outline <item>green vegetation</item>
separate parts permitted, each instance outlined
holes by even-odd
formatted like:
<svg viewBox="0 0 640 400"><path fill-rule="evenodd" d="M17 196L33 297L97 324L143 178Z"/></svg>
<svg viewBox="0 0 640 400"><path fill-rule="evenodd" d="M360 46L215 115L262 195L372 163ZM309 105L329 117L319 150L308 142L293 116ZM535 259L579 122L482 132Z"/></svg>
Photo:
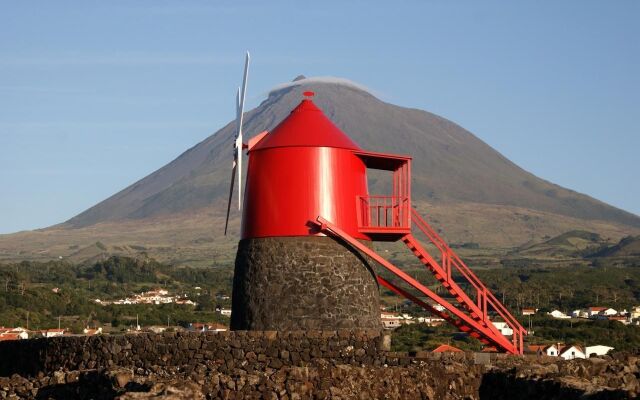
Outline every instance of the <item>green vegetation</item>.
<svg viewBox="0 0 640 400"><path fill-rule="evenodd" d="M576 343L586 345L593 345L600 344L614 347L617 351L632 350L640 349L640 327L636 326L626 326L619 322L602 320L563 320L555 319L543 313L532 317L531 322L534 331L534 335L529 337L528 341L535 344L554 343ZM525 325L528 325L528 320Z"/></svg>
<svg viewBox="0 0 640 400"><path fill-rule="evenodd" d="M228 319L215 311L216 306L230 307L230 300L217 295L231 295L233 269L231 265L200 267L179 267L163 264L149 258L137 259L116 256L88 265L67 263L63 261L27 262L0 265L0 326L26 326L28 318L30 330L58 327L58 318L62 326L78 332L88 325L100 325L115 331L125 330L133 326L137 315L141 325L186 325L191 322L217 322L228 323ZM569 313L575 309L598 305L623 310L640 304L640 270L637 258L627 258L623 264L616 258L575 258L559 265L552 260L548 265L538 259L525 258L530 264L516 262L516 257L498 267L483 267L474 271L520 320L524 327L531 327L535 334L527 339L532 343L574 342L582 344L606 344L621 350L640 349L640 327L624 325L615 321L559 320L548 317L545 312L557 309ZM479 342L460 333L450 326L429 327L423 324L402 326L394 332L393 347L399 351L429 350L444 342L463 349L479 350ZM185 294L198 303L197 307L173 304L155 305L98 305L93 299L114 300L157 288L165 288L172 294ZM383 290L381 296L384 305L418 316L429 315L418 306ZM426 284L432 280L431 288L442 296L448 295L426 269L400 260L394 260L400 265L413 265L403 269ZM552 239L560 245L579 236L583 239L598 240L596 236L573 232L569 235ZM539 313L531 318L518 316L522 308L539 308ZM396 253L392 251L387 254L393 260ZM628 249L628 239L622 242Z"/></svg>
<svg viewBox="0 0 640 400"><path fill-rule="evenodd" d="M526 328L530 328L534 333L525 339L530 343L539 344L560 342L586 345L603 344L622 350L640 349L640 326L627 326L615 321L597 321L581 319L557 320L545 314L555 308L568 313L575 309L593 306L606 306L618 310L629 309L635 305L640 305L640 267L613 266L606 260L601 260L593 266L534 268L497 268L476 270L477 275L512 312ZM430 350L440 344L447 343L463 349L474 349L478 342L457 335L455 329L445 326L431 328L417 324L402 327L394 331L393 346L397 351ZM391 296L390 292L382 291L382 299L400 311L418 315L427 315L423 310L412 304ZM522 308L537 308L540 312L531 318L520 315ZM413 276L419 276L422 282L427 282L427 274L408 268L408 272ZM438 284L430 287L438 292ZM440 290L440 295L448 296Z"/></svg>
<svg viewBox="0 0 640 400"><path fill-rule="evenodd" d="M226 318L215 312L216 305L229 307L229 300L218 300L216 294L230 295L232 269L228 266L200 268L183 267L179 268L164 265L149 259L143 260L120 257L112 257L91 265L72 265L65 262L22 262L18 264L0 265L0 326L27 326L27 319L30 329L44 329L57 327L59 317L61 326L66 327L78 332L88 325L107 325L119 330L135 325L136 314L141 324L148 325L186 325L191 322L227 322ZM197 307L173 304L153 305L112 305L102 306L95 303L95 299L114 300L159 287L166 289L172 294L186 294L189 298L198 303ZM54 288L60 289L55 294ZM202 289L195 290L196 285Z"/></svg>
<svg viewBox="0 0 640 400"><path fill-rule="evenodd" d="M628 309L632 306L640 304L640 268L603 266L596 265L554 268L505 268L482 270L476 270L477 274L487 285L499 299L503 300L510 309L515 310L531 307L549 311L556 308L566 312L579 308L591 306L606 306L618 309Z"/></svg>

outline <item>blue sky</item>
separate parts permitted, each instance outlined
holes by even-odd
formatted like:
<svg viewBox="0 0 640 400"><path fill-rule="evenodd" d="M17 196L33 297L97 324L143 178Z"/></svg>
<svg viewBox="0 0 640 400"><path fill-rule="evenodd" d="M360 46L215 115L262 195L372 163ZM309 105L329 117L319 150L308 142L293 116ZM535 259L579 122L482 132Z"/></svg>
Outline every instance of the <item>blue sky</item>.
<svg viewBox="0 0 640 400"><path fill-rule="evenodd" d="M0 2L0 233L44 227L66 220L167 163L233 118L235 89L240 81L244 50L253 52L248 98L250 108L256 106L271 88L298 75L344 77L365 85L387 102L431 111L459 123L522 167L544 178L640 215L638 152L640 148L640 1L580 1L505 2L443 1L363 2L325 1L303 6L301 2L157 1Z"/></svg>

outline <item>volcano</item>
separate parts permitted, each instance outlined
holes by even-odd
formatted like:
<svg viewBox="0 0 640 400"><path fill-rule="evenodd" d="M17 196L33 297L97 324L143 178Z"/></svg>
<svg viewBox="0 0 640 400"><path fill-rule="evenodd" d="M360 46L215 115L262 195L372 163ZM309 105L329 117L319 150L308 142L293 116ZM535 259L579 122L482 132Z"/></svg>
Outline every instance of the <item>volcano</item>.
<svg viewBox="0 0 640 400"><path fill-rule="evenodd" d="M615 237L640 233L640 217L585 195L541 179L519 167L471 133L455 123L426 111L401 107L381 101L361 86L343 79L309 78L299 76L294 81L273 89L259 106L245 114L245 141L264 130L272 130L299 102L304 91L316 92L314 101L334 123L361 147L374 151L409 155L413 157L413 197L416 206L444 231L449 240L502 246L517 245L537 237L558 234L571 229L584 229ZM163 228L174 239L163 242L179 247L183 240L173 230L190 228L175 222L190 214L191 229L207 227L206 241L222 240L222 226L215 221L224 216L231 164L235 122L231 122L185 152L168 164L87 210L48 231L47 237L52 237L53 232L64 232L65 237L73 237L72 231L82 231L86 244L116 236L106 231L117 226L140 226L152 220L154 224L165 224ZM388 185L375 179L369 181L371 194ZM193 218L194 214L206 212L206 218ZM238 226L236 210L235 230L237 235Z"/></svg>
<svg viewBox="0 0 640 400"><path fill-rule="evenodd" d="M320 79L302 79L298 77L292 84L271 92L266 100L247 114L245 131L249 137L265 130L271 130L285 118L302 97L302 91L311 90L317 93L315 101L332 121L362 147L374 150L412 155L415 179L413 186L415 199L439 203L456 202L468 202L515 206L589 220L601 220L640 227L640 217L608 205L590 197L564 188L541 179L519 167L468 131L453 122L425 111L400 107L382 101L356 85L347 83L330 83ZM229 123L217 132L185 152L169 164L68 221L69 226L80 227L106 221L132 218L136 219L200 208L214 203L225 195L228 189L229 156L233 138L233 123Z"/></svg>

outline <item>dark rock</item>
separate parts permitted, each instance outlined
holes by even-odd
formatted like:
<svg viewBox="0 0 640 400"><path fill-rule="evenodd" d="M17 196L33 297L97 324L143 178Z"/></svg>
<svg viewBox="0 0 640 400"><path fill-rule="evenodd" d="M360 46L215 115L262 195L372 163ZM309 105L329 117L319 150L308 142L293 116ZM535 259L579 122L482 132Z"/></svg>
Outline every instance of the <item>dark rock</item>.
<svg viewBox="0 0 640 400"><path fill-rule="evenodd" d="M364 258L330 237L283 237L247 239L240 241L236 258L232 304L231 328L235 330L277 330L281 331L305 329L348 328L369 328L380 329L379 294L375 276Z"/></svg>

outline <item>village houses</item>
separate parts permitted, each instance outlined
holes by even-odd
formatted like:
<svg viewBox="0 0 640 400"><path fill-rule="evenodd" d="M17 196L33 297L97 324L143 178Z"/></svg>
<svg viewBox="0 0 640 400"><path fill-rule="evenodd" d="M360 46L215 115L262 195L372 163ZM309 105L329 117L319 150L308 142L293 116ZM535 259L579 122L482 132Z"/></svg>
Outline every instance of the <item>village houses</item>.
<svg viewBox="0 0 640 400"><path fill-rule="evenodd" d="M13 340L17 340L28 339L29 336L27 330L21 327L11 328L0 327L0 341Z"/></svg>
<svg viewBox="0 0 640 400"><path fill-rule="evenodd" d="M61 336L65 335L66 331L64 328L59 328L55 329L41 330L40 333L44 338L48 338Z"/></svg>
<svg viewBox="0 0 640 400"><path fill-rule="evenodd" d="M189 299L187 295L185 294L181 296L170 296L168 291L164 289L157 289L134 295L131 299L130 297L113 301L107 301L99 299L93 301L101 305L107 305L111 304L116 305L147 304L152 304L156 305L163 304L169 304L174 303L180 305L185 305L196 306L197 303Z"/></svg>
<svg viewBox="0 0 640 400"><path fill-rule="evenodd" d="M588 346L584 347L574 344L567 345L559 343L558 344L542 345L529 345L527 349L527 353L532 353L540 355L545 355L551 357L560 357L566 360L576 359L580 358L583 359L591 357L605 355L613 349L613 347L601 345Z"/></svg>
<svg viewBox="0 0 640 400"><path fill-rule="evenodd" d="M402 317L398 314L390 312L385 311L381 311L381 321L384 329L394 329L399 327L402 325L401 321Z"/></svg>
<svg viewBox="0 0 640 400"><path fill-rule="evenodd" d="M597 306L594 306L583 309L577 309L571 312L571 317L576 318L606 320L608 320L620 322L626 325L632 323L633 319L640 317L640 307L635 306L630 313L626 309L619 311L609 307ZM638 311L638 313L634 313L634 309Z"/></svg>

